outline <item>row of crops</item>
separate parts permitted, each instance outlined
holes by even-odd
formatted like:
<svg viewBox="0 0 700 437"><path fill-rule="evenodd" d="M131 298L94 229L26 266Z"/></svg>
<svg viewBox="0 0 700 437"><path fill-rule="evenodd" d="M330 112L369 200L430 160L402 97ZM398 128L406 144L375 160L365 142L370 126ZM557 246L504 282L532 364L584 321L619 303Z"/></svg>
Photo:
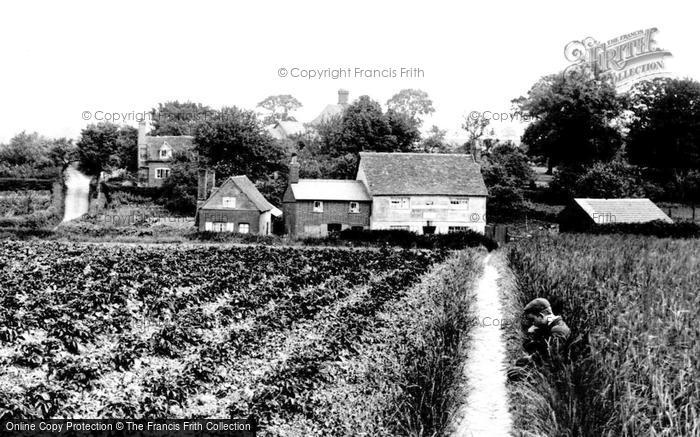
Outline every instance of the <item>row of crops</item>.
<svg viewBox="0 0 700 437"><path fill-rule="evenodd" d="M700 244L695 240L675 240L628 236L561 235L524 241L509 249L508 260L517 282L516 298L521 309L524 303L538 295L549 298L556 313L563 315L574 334L566 356L514 388L517 427L520 431L553 436L700 436L700 293Z"/></svg>
<svg viewBox="0 0 700 437"><path fill-rule="evenodd" d="M264 426L288 422L296 417L323 422L324 418L313 416L319 406L314 397L319 388L334 383L332 369L356 356L368 329L378 329L377 315L386 312L434 263L445 260L445 251L315 249L270 247L115 247L44 242L2 242L0 248L0 418L25 417L129 417L238 417L252 415Z"/></svg>

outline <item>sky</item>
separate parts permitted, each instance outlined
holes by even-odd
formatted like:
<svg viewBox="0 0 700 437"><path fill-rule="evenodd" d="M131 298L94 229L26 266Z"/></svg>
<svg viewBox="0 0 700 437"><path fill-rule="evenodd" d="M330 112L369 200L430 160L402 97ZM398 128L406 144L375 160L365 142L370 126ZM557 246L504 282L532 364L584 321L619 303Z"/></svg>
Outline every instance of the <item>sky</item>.
<svg viewBox="0 0 700 437"><path fill-rule="evenodd" d="M459 137L462 120L469 112L512 112L510 100L524 94L543 75L555 73L570 65L563 55L566 43L588 37L606 40L641 29L657 27L656 45L673 53L664 63L670 75L700 79L698 2L604 1L571 2L553 1L432 2L359 0L350 2L268 0L255 2L194 1L99 1L29 1L0 3L0 143L23 131L36 131L46 136L77 138L82 128L114 113L133 114L127 124L136 125L135 116L163 102L173 100L200 102L215 108L234 105L252 110L267 95L292 94L304 105L295 115L300 122L311 121L328 103L336 103L338 88L348 89L352 100L364 94L384 104L392 95L404 88L420 88L429 94L437 111L423 124L447 129L450 137ZM305 70L335 69L350 69L355 77L330 78L289 77ZM356 77L356 69L394 70L397 77ZM499 132L511 133L522 125L493 121L491 125ZM401 68L423 70L412 77L401 77Z"/></svg>

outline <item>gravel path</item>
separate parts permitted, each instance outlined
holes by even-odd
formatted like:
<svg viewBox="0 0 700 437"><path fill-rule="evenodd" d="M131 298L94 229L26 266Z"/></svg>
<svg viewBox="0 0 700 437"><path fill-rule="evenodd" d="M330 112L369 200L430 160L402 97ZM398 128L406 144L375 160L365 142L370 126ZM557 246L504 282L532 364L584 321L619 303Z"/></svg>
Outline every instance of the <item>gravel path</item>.
<svg viewBox="0 0 700 437"><path fill-rule="evenodd" d="M502 336L500 327L493 321L504 319L499 297L497 281L499 273L491 260L493 255L488 255L484 261L484 272L477 286L475 308L475 313L479 323L473 328L468 348L468 357L464 370L464 375L466 382L466 399L464 407L458 414L459 418L453 436L458 437L484 436L505 437L509 435L511 428L511 419L508 407L506 383L506 356L505 341Z"/></svg>

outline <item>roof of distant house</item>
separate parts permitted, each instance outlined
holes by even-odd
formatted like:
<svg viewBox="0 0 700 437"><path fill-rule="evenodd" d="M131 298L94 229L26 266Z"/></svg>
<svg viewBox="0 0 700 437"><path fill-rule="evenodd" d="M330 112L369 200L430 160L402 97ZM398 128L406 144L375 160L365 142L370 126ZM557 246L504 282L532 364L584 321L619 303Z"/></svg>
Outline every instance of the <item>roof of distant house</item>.
<svg viewBox="0 0 700 437"><path fill-rule="evenodd" d="M194 137L185 135L181 136L149 136L145 136L145 141L147 145L148 153L148 160L153 160L157 161L162 159L159 156L159 152L162 146L166 144L171 148L173 154L190 151L193 149L194 141Z"/></svg>
<svg viewBox="0 0 700 437"><path fill-rule="evenodd" d="M674 222L648 198L621 198L617 199L575 198L574 200L589 217L597 223L641 223L656 220L660 220L670 223Z"/></svg>
<svg viewBox="0 0 700 437"><path fill-rule="evenodd" d="M369 191L373 195L436 195L469 196L484 196L488 194L479 166L470 154L390 153L360 152L360 168L364 173Z"/></svg>
<svg viewBox="0 0 700 437"><path fill-rule="evenodd" d="M263 212L267 211L271 211L273 215L278 216L283 213L268 201L259 191L255 185L244 175L239 176L234 176L230 177L211 193L208 200L202 205L201 209L217 209L215 206L210 204L215 194L222 190L226 190L228 186L235 185L240 189L242 193L246 195L259 211Z"/></svg>
<svg viewBox="0 0 700 437"><path fill-rule="evenodd" d="M266 129L275 139L284 139L292 135L303 133L304 129L303 123L295 121L280 121L273 125L267 126Z"/></svg>
<svg viewBox="0 0 700 437"><path fill-rule="evenodd" d="M364 185L361 181L353 180L313 179L300 179L298 183L294 183L290 185L295 200L302 200L355 201L370 201L371 199Z"/></svg>

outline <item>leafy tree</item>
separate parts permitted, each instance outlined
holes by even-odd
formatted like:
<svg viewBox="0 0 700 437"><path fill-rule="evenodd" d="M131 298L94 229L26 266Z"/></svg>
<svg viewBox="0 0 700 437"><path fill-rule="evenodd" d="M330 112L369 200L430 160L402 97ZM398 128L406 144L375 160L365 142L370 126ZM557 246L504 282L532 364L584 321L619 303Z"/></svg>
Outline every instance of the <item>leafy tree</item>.
<svg viewBox="0 0 700 437"><path fill-rule="evenodd" d="M284 95L276 95L270 96L259 102L257 106L271 112L263 121L264 125L273 124L280 121L296 121L296 119L289 114L297 110L303 106L300 101L299 101L291 95L288 94Z"/></svg>
<svg viewBox="0 0 700 437"><path fill-rule="evenodd" d="M529 160L523 151L511 143L502 143L492 146L489 153L483 156L482 173L489 192L489 206L490 214L499 217L507 217L522 209L524 201L523 189L531 184L534 180L534 174L529 164Z"/></svg>
<svg viewBox="0 0 700 437"><path fill-rule="evenodd" d="M128 168L135 170L137 131L133 127L127 126L121 127L109 122L104 122L96 124L91 124L82 130L80 139L77 144L77 154L80 169L86 174L96 176L102 171L120 168Z"/></svg>
<svg viewBox="0 0 700 437"><path fill-rule="evenodd" d="M151 109L151 120L152 128L151 135L168 136L193 135L193 127L200 121L216 114L210 107L199 103L189 102L180 102L176 100L158 104L158 108Z"/></svg>
<svg viewBox="0 0 700 437"><path fill-rule="evenodd" d="M446 135L447 131L439 128L438 126L433 125L429 130L426 137L424 138L419 147L420 151L428 153L449 153L451 149L450 145L446 141Z"/></svg>
<svg viewBox="0 0 700 437"><path fill-rule="evenodd" d="M70 162L75 159L75 147L71 140L65 138L55 139L49 139L35 132L33 133L22 132L13 137L8 144L0 144L0 174L4 177L29 177L50 178L55 176L58 170L65 167Z"/></svg>
<svg viewBox="0 0 700 437"><path fill-rule="evenodd" d="M535 120L526 128L522 141L529 146L529 153L533 156L543 156L548 158L548 173L551 173L553 166L561 164L579 168L586 164L600 160L610 160L622 144L621 134L615 123L620 117L624 108L624 100L618 97L614 87L609 79L593 79L583 76L574 76L562 74L556 74L541 78L529 91L527 97L521 97L513 101L523 114Z"/></svg>
<svg viewBox="0 0 700 437"><path fill-rule="evenodd" d="M188 155L184 153L177 153L173 158L170 174L163 182L161 189L161 197L160 201L169 210L176 213L191 215L196 212L197 204L198 164L190 159Z"/></svg>
<svg viewBox="0 0 700 437"><path fill-rule="evenodd" d="M637 84L629 91L629 107L634 113L627 138L627 153L632 163L648 167L664 169L680 169L683 173L690 169L700 169L700 83L690 79L657 78L651 81L644 81Z"/></svg>
<svg viewBox="0 0 700 437"><path fill-rule="evenodd" d="M599 162L595 163L582 175L577 179L574 194L579 197L606 198L641 197L645 196L640 173L636 167L632 166L621 160L615 160L608 162Z"/></svg>
<svg viewBox="0 0 700 437"><path fill-rule="evenodd" d="M235 175L246 175L256 184L267 180L282 171L286 171L286 161L284 149L269 136L256 116L254 112L233 107L224 107L215 116L199 122L195 127L194 132L196 149L201 159L211 167L216 173L218 178L223 178ZM269 200L274 202L280 200L283 193L283 188L278 188L278 192L266 194L274 194Z"/></svg>
<svg viewBox="0 0 700 437"><path fill-rule="evenodd" d="M467 142L465 145L468 152L475 156L476 156L476 149L478 141L484 134L490 122L490 120L482 116L476 117L471 117L474 113L464 117L464 121L461 127L467 132L468 136Z"/></svg>
<svg viewBox="0 0 700 437"><path fill-rule="evenodd" d="M398 93L391 97L387 102L387 109L393 111L404 114L413 119L419 126L422 122L421 117L435 112L432 101L424 90L417 89L403 89Z"/></svg>

